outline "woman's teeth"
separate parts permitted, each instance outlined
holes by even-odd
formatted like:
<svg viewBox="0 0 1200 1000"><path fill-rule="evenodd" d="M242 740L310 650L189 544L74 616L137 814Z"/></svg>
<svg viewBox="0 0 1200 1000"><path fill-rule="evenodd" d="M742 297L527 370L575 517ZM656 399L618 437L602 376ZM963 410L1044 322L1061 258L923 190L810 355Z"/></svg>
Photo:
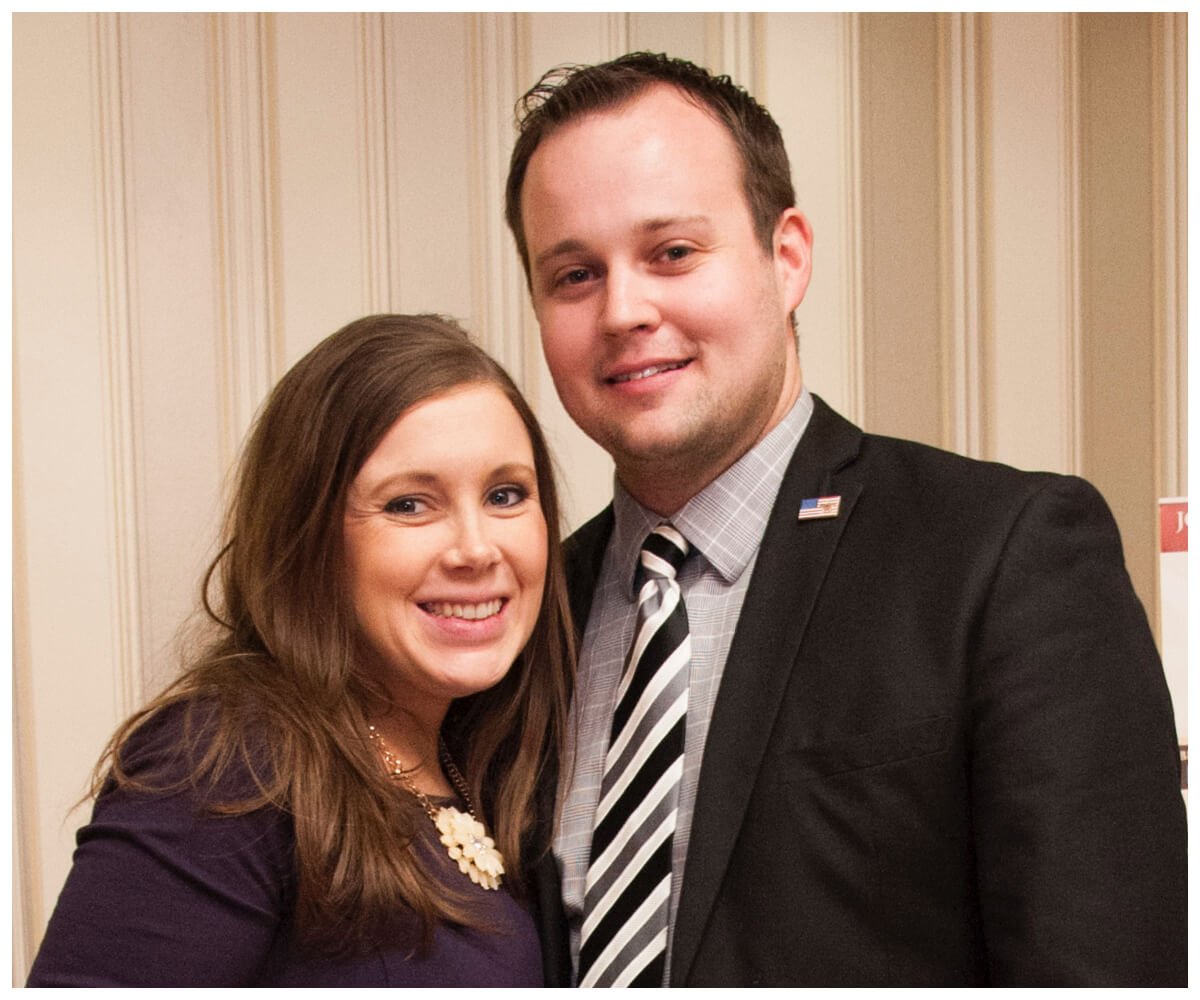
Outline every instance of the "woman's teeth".
<svg viewBox="0 0 1200 1000"><path fill-rule="evenodd" d="M460 604L444 602L428 603L421 605L427 612L439 617L456 618L467 620L480 620L498 614L504 602L500 599L494 599L490 601L478 604Z"/></svg>

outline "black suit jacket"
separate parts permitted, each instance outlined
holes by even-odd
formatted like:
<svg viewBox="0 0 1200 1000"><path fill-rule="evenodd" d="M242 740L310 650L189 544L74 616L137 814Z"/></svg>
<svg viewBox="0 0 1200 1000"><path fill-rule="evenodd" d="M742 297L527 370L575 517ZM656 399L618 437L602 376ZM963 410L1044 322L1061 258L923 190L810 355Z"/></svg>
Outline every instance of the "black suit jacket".
<svg viewBox="0 0 1200 1000"><path fill-rule="evenodd" d="M864 434L819 401L783 481L729 653L706 744L673 940L672 985L1181 984L1186 981L1186 836L1173 717L1161 666L1144 614L1127 577L1116 527L1101 497L1082 480L976 462L913 443ZM568 546L573 607L581 631L612 524L611 508L574 534ZM550 982L570 981L561 913L545 912ZM840 495L837 518L800 522L795 516L803 498Z"/></svg>

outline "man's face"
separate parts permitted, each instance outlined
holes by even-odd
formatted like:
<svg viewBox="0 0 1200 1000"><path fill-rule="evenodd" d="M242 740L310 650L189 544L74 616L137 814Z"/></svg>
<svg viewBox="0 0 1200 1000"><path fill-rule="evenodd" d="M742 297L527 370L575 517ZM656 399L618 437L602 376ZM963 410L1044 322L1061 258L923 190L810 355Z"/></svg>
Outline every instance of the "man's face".
<svg viewBox="0 0 1200 1000"><path fill-rule="evenodd" d="M529 252L532 297L549 369L565 408L582 429L613 455L622 482L639 501L669 515L736 460L784 416L800 390L800 374L788 317L805 292L810 268L810 235L804 218L793 209L781 214L770 253L759 244L742 188L740 159L725 127L669 86L656 86L619 108L585 117L556 130L532 155L522 190L522 215Z"/></svg>

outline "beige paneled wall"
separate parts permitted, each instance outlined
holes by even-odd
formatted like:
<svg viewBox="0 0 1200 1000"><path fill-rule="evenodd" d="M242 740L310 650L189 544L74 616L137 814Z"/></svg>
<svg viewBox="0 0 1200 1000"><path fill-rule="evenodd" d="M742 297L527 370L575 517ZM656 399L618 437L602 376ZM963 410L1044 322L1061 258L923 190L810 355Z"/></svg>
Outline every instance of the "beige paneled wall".
<svg viewBox="0 0 1200 1000"><path fill-rule="evenodd" d="M1156 162L1144 153L1154 148L1155 48L1152 41L1156 18L1150 15L1094 15L1080 22L1081 183L1080 272L1082 299L1080 362L1078 370L1082 470L1109 499L1122 525L1127 561L1135 580L1157 579L1158 523L1137 515L1153 497L1148 488L1157 478L1161 495L1170 495L1170 474L1160 463L1167 454L1157 420L1160 393L1157 373L1156 298L1163 287L1155 275L1156 245L1165 236L1155 224Z"/></svg>
<svg viewBox="0 0 1200 1000"><path fill-rule="evenodd" d="M1080 471L1079 371L1080 344L1077 253L1079 175L1075 17L1067 14L988 16L984 32L989 67L984 98L988 135L985 169L990 250L988 304L991 333L988 344L988 416L985 453L1026 467Z"/></svg>
<svg viewBox="0 0 1200 1000"><path fill-rule="evenodd" d="M1188 443L1187 438L1188 373L1187 307L1188 217L1187 211L1188 145L1187 14L1180 13L1151 19L1153 100L1150 109L1153 148L1158 159L1154 173L1154 261L1155 355L1155 394L1158 420L1155 441L1158 452L1157 474L1161 477L1160 488L1164 495L1182 496L1187 494Z"/></svg>
<svg viewBox="0 0 1200 1000"><path fill-rule="evenodd" d="M862 250L863 380L862 420L870 429L942 445L947 406L943 367L939 362L942 339L940 276L945 252L941 245L941 158L942 90L939 73L939 17L929 14L894 14L860 19L859 48L861 103L858 132L862 150L858 207Z"/></svg>
<svg viewBox="0 0 1200 1000"><path fill-rule="evenodd" d="M83 790L89 757L94 758L129 698L124 689L140 666L135 613L123 599L133 545L116 546L123 488L129 476L120 459L120 377L111 334L112 298L122 291L106 280L107 244L101 198L105 173L104 152L94 141L105 105L94 84L102 52L93 20L57 14L33 22L17 20L13 33L14 531L14 923L25 946L36 945L48 903L53 900L69 854L69 833L79 813L66 815ZM14 955L14 976L19 976L24 955Z"/></svg>
<svg viewBox="0 0 1200 1000"><path fill-rule="evenodd" d="M758 97L770 107L783 132L791 160L798 205L807 214L814 231L813 281L797 316L801 364L806 382L844 415L861 420L863 412L864 301L863 296L863 236L860 223L861 155L858 18L836 14L791 15L774 14L761 17L757 47L762 53Z"/></svg>
<svg viewBox="0 0 1200 1000"><path fill-rule="evenodd" d="M1154 607L1154 497L1186 493L1186 16L1182 15L688 14L369 14L16 14L13 24L14 425L14 981L21 981L68 866L88 770L116 722L172 673L176 631L195 606L197 580L212 552L226 475L253 414L273 380L317 340L357 315L384 310L445 312L460 319L515 373L546 425L563 474L571 525L598 509L608 498L612 466L568 421L552 390L501 209L514 99L550 64L604 59L637 47L672 51L733 75L769 105L786 133L800 202L816 229L814 284L798 315L803 370L810 387L867 427L1022 465L1080 472L1099 482L1120 517L1136 585Z"/></svg>

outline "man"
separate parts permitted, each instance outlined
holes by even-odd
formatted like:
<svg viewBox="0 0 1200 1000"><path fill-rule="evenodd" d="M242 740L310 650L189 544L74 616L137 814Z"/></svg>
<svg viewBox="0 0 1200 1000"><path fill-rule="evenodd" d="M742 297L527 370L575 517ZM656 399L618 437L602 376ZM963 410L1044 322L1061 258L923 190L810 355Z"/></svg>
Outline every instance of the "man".
<svg viewBox="0 0 1200 1000"><path fill-rule="evenodd" d="M524 263L549 367L566 410L616 460L615 502L570 539L572 603L583 636L572 751L563 765L555 846L570 943L555 938L553 914L544 915L551 977L584 985L1159 984L1185 982L1185 815L1169 697L1147 622L1125 574L1117 530L1101 498L1083 481L967 460L923 446L861 433L803 387L790 319L810 280L812 238L794 202L787 159L776 123L739 88L686 62L637 53L597 67L550 73L529 93L508 179L508 220Z"/></svg>

